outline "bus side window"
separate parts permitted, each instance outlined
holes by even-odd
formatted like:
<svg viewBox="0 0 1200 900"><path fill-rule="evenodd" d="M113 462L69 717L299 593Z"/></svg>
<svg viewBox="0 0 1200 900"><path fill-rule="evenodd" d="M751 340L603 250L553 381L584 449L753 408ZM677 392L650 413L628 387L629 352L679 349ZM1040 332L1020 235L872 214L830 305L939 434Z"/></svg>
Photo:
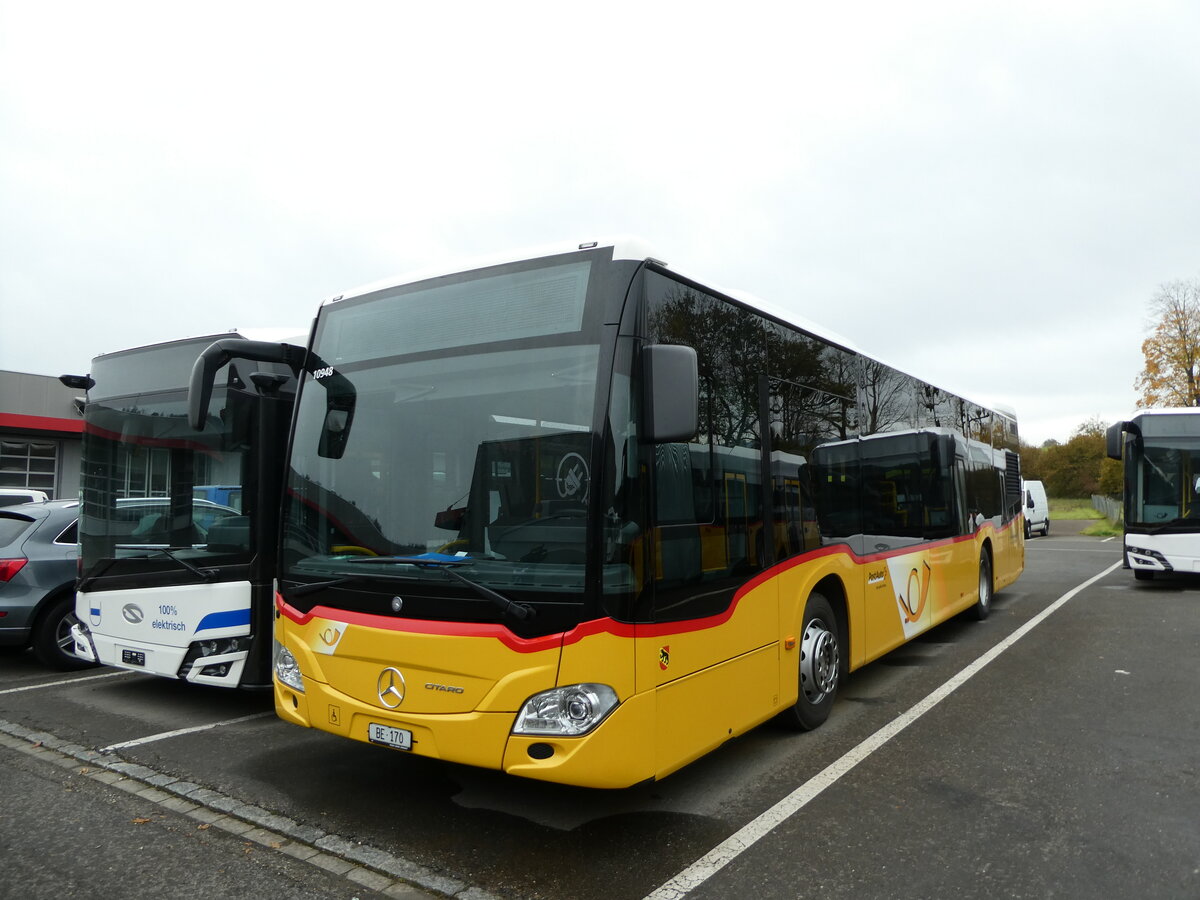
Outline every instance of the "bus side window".
<svg viewBox="0 0 1200 900"><path fill-rule="evenodd" d="M717 614L728 608L738 588L763 565L762 460L760 410L760 388L766 368L766 350L770 325L764 318L740 306L652 271L646 277L647 338L653 342L690 346L696 350L699 382L698 431L692 443L656 446L654 454L654 620L675 621Z"/></svg>
<svg viewBox="0 0 1200 900"><path fill-rule="evenodd" d="M658 537L660 562L657 580L664 584L679 584L698 579L702 575L700 534L696 516L695 491L689 448L686 444L659 444L655 449L655 488L657 521L660 525Z"/></svg>

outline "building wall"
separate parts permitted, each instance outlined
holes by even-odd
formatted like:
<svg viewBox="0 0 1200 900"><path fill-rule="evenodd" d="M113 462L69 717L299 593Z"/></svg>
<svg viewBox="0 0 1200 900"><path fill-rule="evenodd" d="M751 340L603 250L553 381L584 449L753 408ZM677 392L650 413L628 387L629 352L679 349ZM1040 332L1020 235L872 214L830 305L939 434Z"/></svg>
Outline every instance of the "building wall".
<svg viewBox="0 0 1200 900"><path fill-rule="evenodd" d="M83 422L81 412L82 391L66 387L55 377L0 370L0 487L28 487L43 490L54 499L76 497L79 489Z"/></svg>

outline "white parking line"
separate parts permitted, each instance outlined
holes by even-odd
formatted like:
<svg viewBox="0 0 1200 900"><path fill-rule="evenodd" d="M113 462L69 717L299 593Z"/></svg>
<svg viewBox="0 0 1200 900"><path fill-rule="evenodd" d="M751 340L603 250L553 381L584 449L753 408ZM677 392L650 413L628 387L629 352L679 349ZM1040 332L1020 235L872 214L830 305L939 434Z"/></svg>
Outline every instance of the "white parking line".
<svg viewBox="0 0 1200 900"><path fill-rule="evenodd" d="M70 678L52 682L0 690L0 695L10 694L20 692L81 683L87 681L115 677L123 675L138 674L129 670L124 670L115 672L75 678Z"/></svg>
<svg viewBox="0 0 1200 900"><path fill-rule="evenodd" d="M201 725L164 732L128 741L113 744L99 749L99 753L107 753L126 748L138 746L182 735L201 732L220 727L275 715L274 710Z"/></svg>
<svg viewBox="0 0 1200 900"><path fill-rule="evenodd" d="M1121 566L1120 561L1069 591L1032 619L903 714L892 721L731 836L708 853L647 896L646 900L679 900L706 881L807 804L951 694L1077 594Z"/></svg>
<svg viewBox="0 0 1200 900"><path fill-rule="evenodd" d="M1073 547L1066 547L1057 545L1053 548L1055 553L1081 553L1104 554L1111 557L1113 550L1104 548L1100 549Z"/></svg>

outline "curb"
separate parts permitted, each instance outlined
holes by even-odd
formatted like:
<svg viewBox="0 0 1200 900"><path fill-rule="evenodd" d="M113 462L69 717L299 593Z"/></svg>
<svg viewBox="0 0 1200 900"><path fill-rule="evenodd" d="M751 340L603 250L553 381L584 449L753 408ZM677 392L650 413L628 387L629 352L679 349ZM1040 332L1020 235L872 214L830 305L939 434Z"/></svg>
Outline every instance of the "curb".
<svg viewBox="0 0 1200 900"><path fill-rule="evenodd" d="M400 900L427 900L449 897L459 900L500 900L495 895L379 849L332 834L202 786L155 771L148 767L124 761L112 753L103 753L0 719L0 745L43 759L110 786L132 793L160 806L347 878L351 881Z"/></svg>

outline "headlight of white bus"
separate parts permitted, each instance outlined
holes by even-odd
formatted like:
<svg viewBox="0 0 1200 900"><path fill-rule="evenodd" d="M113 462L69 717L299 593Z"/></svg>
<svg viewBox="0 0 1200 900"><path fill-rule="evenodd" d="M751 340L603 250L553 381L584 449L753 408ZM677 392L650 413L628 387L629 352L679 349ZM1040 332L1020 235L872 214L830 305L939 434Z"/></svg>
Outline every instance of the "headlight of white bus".
<svg viewBox="0 0 1200 900"><path fill-rule="evenodd" d="M618 704L617 694L611 687L602 684L585 683L552 689L535 695L528 700L518 714L513 730L513 734L572 736L582 735L594 729Z"/></svg>
<svg viewBox="0 0 1200 900"><path fill-rule="evenodd" d="M301 693L305 691L299 665L295 657L286 647L275 641L274 646L274 671L276 676L281 683Z"/></svg>

